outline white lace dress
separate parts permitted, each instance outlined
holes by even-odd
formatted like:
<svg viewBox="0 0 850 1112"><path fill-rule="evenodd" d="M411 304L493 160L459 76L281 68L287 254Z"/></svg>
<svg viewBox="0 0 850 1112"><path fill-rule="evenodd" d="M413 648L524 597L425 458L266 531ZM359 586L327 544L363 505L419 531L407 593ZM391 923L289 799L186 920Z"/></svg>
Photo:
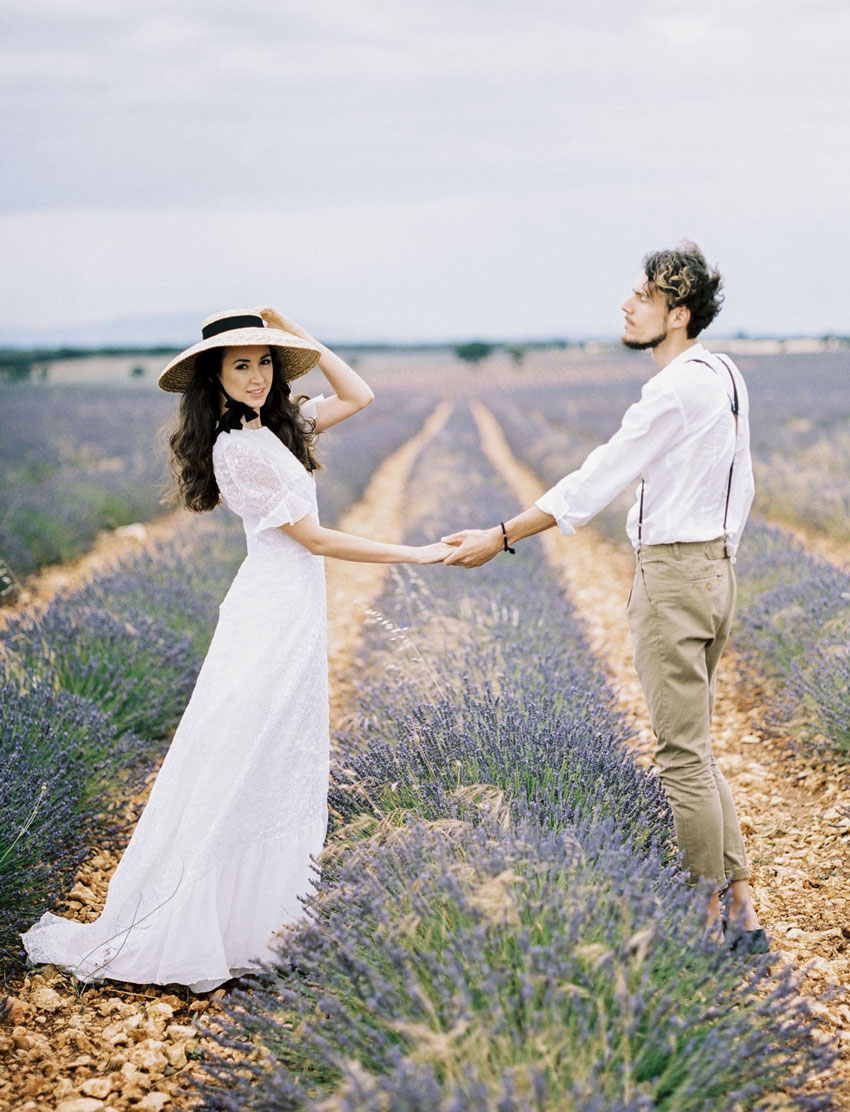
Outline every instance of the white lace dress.
<svg viewBox="0 0 850 1112"><path fill-rule="evenodd" d="M106 978L137 983L181 983L201 993L269 958L275 931L304 914L299 898L312 891L315 872L309 858L322 850L326 833L329 753L325 584L323 562L276 527L317 512L314 479L271 431L263 428L220 433L213 451L215 474L226 505L243 518L249 552L220 608L220 619L193 693L136 828L111 881L103 913L94 923L82 924L47 913L22 937L31 961L64 967L86 982Z"/></svg>

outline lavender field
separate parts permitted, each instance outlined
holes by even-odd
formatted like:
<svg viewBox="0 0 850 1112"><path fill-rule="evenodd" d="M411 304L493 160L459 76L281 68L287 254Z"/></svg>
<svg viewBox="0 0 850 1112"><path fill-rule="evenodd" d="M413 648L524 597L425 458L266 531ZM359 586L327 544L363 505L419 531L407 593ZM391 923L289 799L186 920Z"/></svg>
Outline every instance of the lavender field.
<svg viewBox="0 0 850 1112"><path fill-rule="evenodd" d="M87 551L99 530L147 520L162 512L167 477L165 436L160 433L174 408L172 400L152 391L113 386L107 388L69 387L0 383L0 402L4 415L4 431L0 444L0 560L20 579L44 565L69 560Z"/></svg>
<svg viewBox="0 0 850 1112"><path fill-rule="evenodd" d="M182 1108L332 1112L631 1112L831 1107L827 1084L837 1049L821 1032L826 1003L800 991L795 965L758 958L742 964L701 934L702 895L685 888L675 852L671 818L657 779L632 759L633 733L582 620L535 542L471 575L431 568L392 573L361 641L349 706L333 728L339 758L332 769L329 834L316 893L302 922L285 930L277 963L255 982L232 985L210 1024ZM216 509L33 613L9 611L0 636L0 971L10 992L26 973L17 934L46 909L64 907L79 866L95 847L121 846L136 815L128 806L168 746L211 636L220 602L245 551L237 520ZM777 732L793 720L797 758L843 776L850 745L844 709L850 700L850 570L825 563L784 527L845 541L850 500L850 353L739 357L750 388L759 499L739 557L740 603L735 637L745 685L764 691L764 726ZM407 540L419 543L463 523L490 524L520 508L485 458L468 402L479 398L497 418L516 457L550 485L611 433L652 368L630 353L551 349L529 353L519 366L498 355L473 370L448 357L406 353L357 365L378 395L369 411L321 438L320 514L331 525L360 498L382 460L417 433L440 399L455 403L451 421L423 450L404 494ZM17 575L85 551L99 529L160 514L165 472L161 430L175 403L143 390L3 386L13 431L0 456L0 556ZM623 545L627 494L598 524L603 535Z"/></svg>
<svg viewBox="0 0 850 1112"><path fill-rule="evenodd" d="M740 966L704 939L698 924L700 899L686 889L674 863L671 818L657 780L638 771L627 750L628 732L571 609L538 552L523 553L521 570L497 560L477 575L436 580L433 570L397 575L363 650L354 727L342 738L348 756L335 771L331 802L335 819L307 924L285 934L280 963L265 980L230 997L224 1049L264 1052L248 1070L213 1057L199 1086L206 1110L281 1109L424 1112L686 1109L748 1107L781 1086L790 1107L807 1107L803 1087L827 1062L829 1051L811 1040L811 1015L794 991L792 971L772 972L765 961ZM457 416L423 457L413 483L410 540L440 533L458 512L500 513L508 496L483 470L469 413ZM733 1044L761 1063L756 1073L743 1078L727 1050Z"/></svg>

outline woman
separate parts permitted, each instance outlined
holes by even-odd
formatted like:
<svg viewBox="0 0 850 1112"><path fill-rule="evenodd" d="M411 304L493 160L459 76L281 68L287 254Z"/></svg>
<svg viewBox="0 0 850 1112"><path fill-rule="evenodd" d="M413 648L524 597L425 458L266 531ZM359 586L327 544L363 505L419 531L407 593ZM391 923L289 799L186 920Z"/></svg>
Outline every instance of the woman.
<svg viewBox="0 0 850 1112"><path fill-rule="evenodd" d="M84 925L48 913L22 937L31 961L64 967L86 982L105 978L138 983L179 983L204 992L274 956L273 934L302 913L300 901L312 889L310 856L321 852L326 832L329 761L325 593L322 555L363 562L434 564L451 552L443 543L417 547L380 543L321 527L316 513L314 436L364 408L374 397L368 386L342 359L271 309L222 313L203 321L203 339L170 362L158 379L162 389L182 393L178 426L171 438L172 462L182 502L195 511L210 510L221 500L243 519L249 551L222 605L219 622L190 700L135 831L111 881L104 910L96 922ZM293 403L289 383L318 363L334 395Z"/></svg>

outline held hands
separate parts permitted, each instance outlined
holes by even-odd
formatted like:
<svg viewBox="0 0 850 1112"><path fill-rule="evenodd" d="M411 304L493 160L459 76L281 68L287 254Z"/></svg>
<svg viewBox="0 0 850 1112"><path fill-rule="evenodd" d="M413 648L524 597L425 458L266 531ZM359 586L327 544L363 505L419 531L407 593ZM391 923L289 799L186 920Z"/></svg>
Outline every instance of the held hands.
<svg viewBox="0 0 850 1112"><path fill-rule="evenodd" d="M414 560L412 562L419 564L432 564L442 562L454 551L448 544L439 542L428 545L413 547Z"/></svg>
<svg viewBox="0 0 850 1112"><path fill-rule="evenodd" d="M469 568L481 566L503 550L503 539L500 526L489 529L466 529L443 537L441 542L450 547L450 553L442 562L447 565Z"/></svg>

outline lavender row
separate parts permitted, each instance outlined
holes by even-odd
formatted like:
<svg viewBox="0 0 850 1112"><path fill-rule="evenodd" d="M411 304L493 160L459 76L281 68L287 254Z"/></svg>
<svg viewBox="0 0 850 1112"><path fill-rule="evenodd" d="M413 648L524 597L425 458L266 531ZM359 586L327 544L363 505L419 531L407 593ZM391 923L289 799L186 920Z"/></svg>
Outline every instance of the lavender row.
<svg viewBox="0 0 850 1112"><path fill-rule="evenodd" d="M850 568L840 569L811 554L785 532L758 522L748 526L738 565L740 590L735 645L753 675L768 681L771 695L765 712L766 724L779 727L785 737L792 733L803 752L812 753L827 748L850 757L850 720L846 709L850 706Z"/></svg>
<svg viewBox="0 0 850 1112"><path fill-rule="evenodd" d="M515 556L497 559L474 573L432 571L398 576L398 588L382 607L366 639L359 688L368 682L368 699L355 719L357 732L343 732L337 740L351 753L345 775L366 784L383 811L402 804L406 794L421 789L416 810L427 819L440 813L447 793L456 788L459 764L473 783L482 781L535 804L542 815L551 805L553 823L559 822L561 800L570 798L569 818L610 819L636 847L669 845L670 816L657 782L644 776L627 755L628 732L603 673L592 655L571 604L552 580L537 541ZM409 490L408 503L418 509L408 539L423 542L463 523L464 509L502 517L516 508L498 480L475 465L480 450L468 410L457 411L443 435L422 460ZM358 798L349 798L342 780L330 797L340 821L348 822ZM360 735L363 721L368 724L370 744L363 754ZM395 684L386 681L403 660L406 668ZM434 666L435 646L439 652L439 673ZM432 646L429 654L419 647L421 640Z"/></svg>
<svg viewBox="0 0 850 1112"><path fill-rule="evenodd" d="M308 902L306 919L283 934L280 961L260 982L230 997L222 1044L243 1054L237 1069L223 1057L208 1062L200 1096L209 1112L304 1110L331 1112L478 1112L482 1110L608 1112L747 1107L780 1086L790 1108L825 1108L826 1099L803 1095L805 1081L830 1063L831 1051L813 1038L806 1006L795 998L790 973L773 975L763 959L742 965L702 937L702 901L686 888L671 853L671 820L656 780L636 769L626 749L628 736L572 611L533 542L476 572L401 574L383 600L358 669L358 702L342 744L346 758L333 774L331 832L317 895ZM468 416L456 416L422 461L408 503L423 508L408 539L432 536L478 512L500 516L512 508L502 488L477 472L478 448ZM743 1072L730 1044L760 1068Z"/></svg>

